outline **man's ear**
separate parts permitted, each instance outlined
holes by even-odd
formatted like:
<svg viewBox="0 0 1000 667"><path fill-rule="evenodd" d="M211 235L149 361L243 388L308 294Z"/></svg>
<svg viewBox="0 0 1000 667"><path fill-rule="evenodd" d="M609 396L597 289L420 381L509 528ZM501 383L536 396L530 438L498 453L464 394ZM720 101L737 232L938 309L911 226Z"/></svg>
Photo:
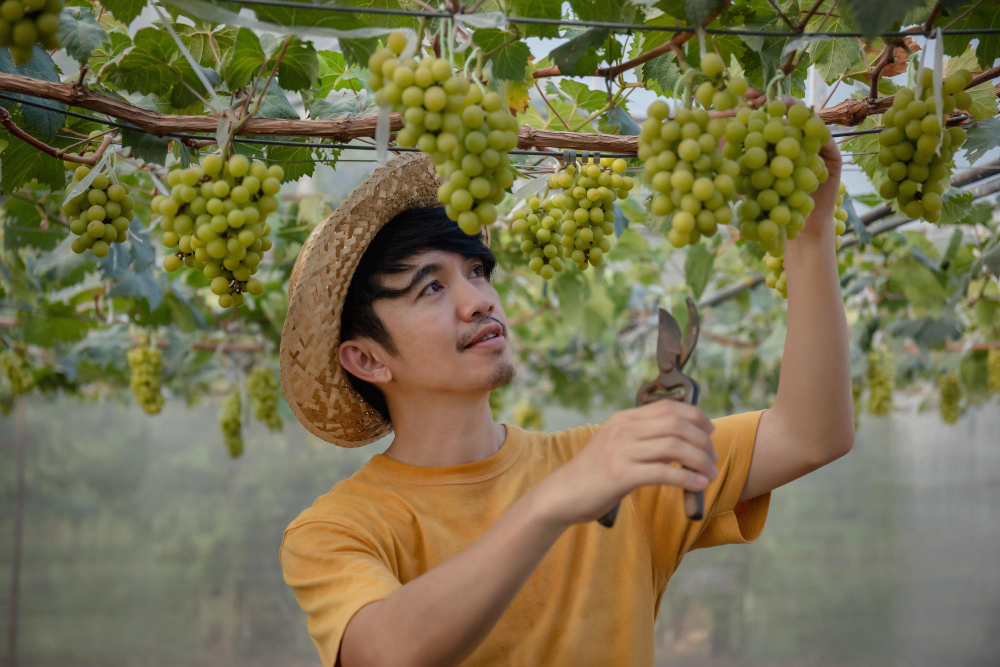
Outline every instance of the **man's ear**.
<svg viewBox="0 0 1000 667"><path fill-rule="evenodd" d="M387 383L392 379L391 370L377 358L373 342L363 339L343 341L338 348L338 358L341 365L349 372L357 378L374 384Z"/></svg>

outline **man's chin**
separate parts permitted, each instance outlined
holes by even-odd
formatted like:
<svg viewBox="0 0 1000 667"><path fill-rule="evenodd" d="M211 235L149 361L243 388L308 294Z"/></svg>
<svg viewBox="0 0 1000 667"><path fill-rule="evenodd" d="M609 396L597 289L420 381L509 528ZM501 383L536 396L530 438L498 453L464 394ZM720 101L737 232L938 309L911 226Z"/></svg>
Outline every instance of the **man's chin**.
<svg viewBox="0 0 1000 667"><path fill-rule="evenodd" d="M508 360L504 359L495 366L487 382L488 389L491 390L499 389L511 383L516 375L516 371L512 363Z"/></svg>

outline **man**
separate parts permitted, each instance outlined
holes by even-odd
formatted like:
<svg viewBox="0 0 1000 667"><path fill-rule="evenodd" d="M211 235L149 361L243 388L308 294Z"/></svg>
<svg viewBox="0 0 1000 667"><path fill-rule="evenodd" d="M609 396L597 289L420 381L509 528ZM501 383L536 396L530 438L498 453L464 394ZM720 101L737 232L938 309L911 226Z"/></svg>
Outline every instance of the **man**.
<svg viewBox="0 0 1000 667"><path fill-rule="evenodd" d="M394 430L392 445L306 508L286 529L279 554L285 579L307 616L307 626L324 665L652 665L654 620L669 579L686 552L703 547L755 541L764 526L771 490L841 457L854 445L847 330L836 267L833 214L840 173L840 154L832 143L824 151L831 177L814 195L817 205L803 232L787 249L789 325L779 389L773 407L711 420L698 407L666 400L614 414L607 422L546 434L492 421L488 394L514 377L507 319L490 279L495 261L482 239L466 236L436 208L437 177L425 158L409 153L378 169L309 236L290 279L290 306L282 338L281 375L288 402L308 430L343 447L360 446ZM683 513L683 491L704 491L705 519L691 522ZM617 520L610 529L595 522L621 500Z"/></svg>

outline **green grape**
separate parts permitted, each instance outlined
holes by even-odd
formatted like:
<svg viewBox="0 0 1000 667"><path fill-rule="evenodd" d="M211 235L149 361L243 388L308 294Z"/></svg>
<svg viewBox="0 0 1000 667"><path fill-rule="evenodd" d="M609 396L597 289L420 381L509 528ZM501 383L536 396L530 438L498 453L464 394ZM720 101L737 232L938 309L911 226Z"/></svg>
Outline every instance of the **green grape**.
<svg viewBox="0 0 1000 667"><path fill-rule="evenodd" d="M1000 392L1000 349L990 349L987 353L987 385L991 396Z"/></svg>
<svg viewBox="0 0 1000 667"><path fill-rule="evenodd" d="M879 194L890 202L895 201L900 211L911 217L937 222L941 215L941 194L950 187L950 179L954 166L953 156L966 139L965 129L960 128L943 128L937 117L932 84L922 86L921 98L917 99L915 89L901 88L894 97L892 107L883 114L882 120L884 129L879 135L879 163L886 168L888 179L879 186ZM945 78L942 94L943 109L968 109L972 103L971 96L963 89L972 81L972 73L967 70L958 70ZM924 70L924 81L933 80L929 70Z"/></svg>
<svg viewBox="0 0 1000 667"><path fill-rule="evenodd" d="M957 422L962 413L961 402L963 392L958 373L954 372L940 374L937 379L937 387L939 391L939 413L944 422L950 424Z"/></svg>
<svg viewBox="0 0 1000 667"><path fill-rule="evenodd" d="M273 371L265 367L259 366L254 368L247 380L247 391L254 409L256 418L264 424L270 431L280 431L282 427L282 421L278 412L279 390L279 383Z"/></svg>
<svg viewBox="0 0 1000 667"><path fill-rule="evenodd" d="M76 237L70 246L76 254L82 254L90 250L95 257L102 258L110 252L110 243L123 243L128 237L129 223L134 217L128 185L117 183L117 174L111 170L111 177L104 173L98 174L84 191L64 201L61 210L70 222L70 230ZM63 165L73 173L67 193L79 182L90 175L91 171L89 167L65 160ZM101 134L95 130L90 138L94 139ZM93 154L89 151L84 155L88 156ZM127 202L127 207L122 204Z"/></svg>
<svg viewBox="0 0 1000 667"><path fill-rule="evenodd" d="M530 430L541 430L544 426L542 410L533 403L526 401L518 404L515 408L512 416L514 425L520 428Z"/></svg>
<svg viewBox="0 0 1000 667"><path fill-rule="evenodd" d="M35 385L34 376L23 354L19 350L9 349L0 353L0 366L8 380L12 391L15 396L24 394L30 391Z"/></svg>
<svg viewBox="0 0 1000 667"><path fill-rule="evenodd" d="M569 163L550 177L543 198L531 197L517 205L512 212L510 230L520 242L520 248L528 260L528 268L545 279L550 279L563 270L567 261L573 261L580 270L602 264L604 256L611 248L611 239L614 234L614 201L625 197L634 186L633 180L624 174L628 164L622 159L602 158L598 164L591 158L584 164Z"/></svg>
<svg viewBox="0 0 1000 667"><path fill-rule="evenodd" d="M240 389L237 385L230 394L223 399L219 417L219 421L224 443L231 458L236 459L242 454L244 445L242 432L241 401Z"/></svg>
<svg viewBox="0 0 1000 667"><path fill-rule="evenodd" d="M18 66L27 64L32 58L34 44L49 51L53 51L61 47L58 35L60 24L60 14L64 5L64 0L4 0L0 5L0 46L8 47L14 64Z"/></svg>
<svg viewBox="0 0 1000 667"><path fill-rule="evenodd" d="M245 292L257 295L263 293L263 284L252 276L257 273L262 253L271 247L270 226L265 223L266 216L278 208L277 196L284 174L281 166L252 161L239 153L224 161L219 154L205 154L199 165L171 170L166 177L170 195L158 194L152 199L151 207L164 231L161 240L164 246L176 251L163 259L165 271L176 271L185 266L203 271L221 308L242 305Z"/></svg>
<svg viewBox="0 0 1000 667"><path fill-rule="evenodd" d="M161 350L157 347L149 345L148 341L144 340L139 345L128 350L127 359L130 370L130 387L137 404L148 414L158 414L162 409L164 401L161 392L161 383L162 355Z"/></svg>
<svg viewBox="0 0 1000 667"><path fill-rule="evenodd" d="M868 371L867 376L869 388L868 411L875 416L890 416L894 410L893 397L895 386L895 367L891 352L887 349L881 349L877 350L873 348L868 355Z"/></svg>

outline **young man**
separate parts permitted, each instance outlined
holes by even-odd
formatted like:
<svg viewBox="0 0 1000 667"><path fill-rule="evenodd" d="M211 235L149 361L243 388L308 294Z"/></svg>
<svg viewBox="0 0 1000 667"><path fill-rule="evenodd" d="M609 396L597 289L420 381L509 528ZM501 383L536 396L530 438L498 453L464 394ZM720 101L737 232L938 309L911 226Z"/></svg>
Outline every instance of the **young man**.
<svg viewBox="0 0 1000 667"><path fill-rule="evenodd" d="M699 548L757 540L766 519L771 490L839 458L853 447L853 416L846 325L835 258L833 213L840 172L839 154L833 144L824 149L831 177L814 195L817 206L799 237L787 247L789 325L778 393L773 407L711 420L697 407L666 400L616 413L607 422L546 434L492 421L489 392L511 381L514 371L506 314L490 281L495 262L483 239L465 236L436 206L437 179L430 164L416 153L399 157L376 171L309 236L290 279L290 306L282 336L281 376L288 402L309 431L342 447L360 447L394 430L392 445L301 513L286 529L279 554L284 577L307 616L307 626L324 665L653 665L653 624L668 581L686 552ZM691 522L683 512L683 491L705 491L705 519ZM595 522L621 500L621 508L611 529Z"/></svg>

